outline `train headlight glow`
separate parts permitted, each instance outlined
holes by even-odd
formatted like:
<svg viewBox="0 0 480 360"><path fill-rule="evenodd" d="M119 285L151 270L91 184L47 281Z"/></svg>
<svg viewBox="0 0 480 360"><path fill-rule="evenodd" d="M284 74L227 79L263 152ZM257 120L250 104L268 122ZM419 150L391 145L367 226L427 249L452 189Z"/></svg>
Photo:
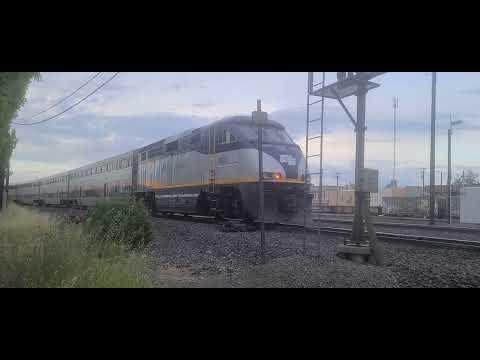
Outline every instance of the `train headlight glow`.
<svg viewBox="0 0 480 360"><path fill-rule="evenodd" d="M278 180L282 179L282 175L281 173L265 172L263 174L264 179L269 179Z"/></svg>

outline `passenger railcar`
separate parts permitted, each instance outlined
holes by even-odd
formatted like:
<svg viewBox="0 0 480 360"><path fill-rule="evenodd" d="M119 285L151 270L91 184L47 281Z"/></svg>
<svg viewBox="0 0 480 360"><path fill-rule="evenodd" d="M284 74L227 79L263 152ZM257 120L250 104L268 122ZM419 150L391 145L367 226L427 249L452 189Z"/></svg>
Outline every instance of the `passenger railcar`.
<svg viewBox="0 0 480 360"><path fill-rule="evenodd" d="M153 212L216 215L226 217L255 219L258 215L258 129L249 116L237 116L224 119L206 126L185 132L177 136L170 137L141 148L54 176L28 183L11 185L10 196L18 202L33 204L93 206L98 201L114 197L129 196L143 197ZM299 147L294 143L281 124L268 119L263 129L263 150L265 205L265 216L267 221L301 221L305 207L311 208L311 196L304 197L304 174L305 160Z"/></svg>

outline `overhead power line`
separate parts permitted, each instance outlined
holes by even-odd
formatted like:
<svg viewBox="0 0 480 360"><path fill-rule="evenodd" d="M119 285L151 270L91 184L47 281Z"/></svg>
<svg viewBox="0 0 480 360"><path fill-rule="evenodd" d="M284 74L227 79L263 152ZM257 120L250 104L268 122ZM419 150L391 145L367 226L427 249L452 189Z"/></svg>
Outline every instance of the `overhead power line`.
<svg viewBox="0 0 480 360"><path fill-rule="evenodd" d="M33 119L33 118L46 112L57 106L70 98L87 85L93 80L101 74L101 72L97 72L94 76L90 78L84 83L70 94L67 96L58 101L47 108L29 117L28 118L29 119ZM24 117L16 120L24 120L28 119Z"/></svg>
<svg viewBox="0 0 480 360"><path fill-rule="evenodd" d="M111 81L121 72L116 72L115 74L95 89L90 93L72 105L61 112L54 115L45 119L43 119L39 121L31 123L22 123L12 122L12 124L17 125L36 125L42 123L44 123L57 117L65 113L78 105L94 94Z"/></svg>

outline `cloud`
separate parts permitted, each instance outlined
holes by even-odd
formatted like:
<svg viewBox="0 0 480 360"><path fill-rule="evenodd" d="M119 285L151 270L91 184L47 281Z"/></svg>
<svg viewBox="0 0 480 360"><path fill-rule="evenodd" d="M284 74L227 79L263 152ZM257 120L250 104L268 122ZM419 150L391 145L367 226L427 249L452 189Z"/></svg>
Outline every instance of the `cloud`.
<svg viewBox="0 0 480 360"><path fill-rule="evenodd" d="M475 87L467 89L466 89L459 91L459 92L463 94L476 95L480 95L480 87Z"/></svg>
<svg viewBox="0 0 480 360"><path fill-rule="evenodd" d="M29 127L17 127L17 134L19 141L12 158L12 168L14 172L11 182L26 180L34 171L35 176L46 176L63 171L147 145L169 136L174 135L186 130L207 124L211 120L195 116L185 116L172 113L162 113L133 116L101 116L97 114L92 113L77 115L68 119L58 119L42 125ZM29 170L30 164L34 170Z"/></svg>

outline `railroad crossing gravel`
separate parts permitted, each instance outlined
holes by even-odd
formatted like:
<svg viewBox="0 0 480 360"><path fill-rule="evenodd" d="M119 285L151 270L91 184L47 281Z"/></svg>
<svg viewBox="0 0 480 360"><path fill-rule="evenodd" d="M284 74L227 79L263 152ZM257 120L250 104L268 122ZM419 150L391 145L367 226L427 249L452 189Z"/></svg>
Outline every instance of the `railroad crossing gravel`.
<svg viewBox="0 0 480 360"><path fill-rule="evenodd" d="M336 247L344 238L323 234L307 234L307 251L305 257L302 250L303 232L291 229L267 231L267 264L261 265L258 251L259 232L223 232L218 225L165 219L152 219L156 238L146 248L157 286L182 287L374 287L480 287L480 252L409 245L385 244L386 266L359 265L336 256Z"/></svg>

